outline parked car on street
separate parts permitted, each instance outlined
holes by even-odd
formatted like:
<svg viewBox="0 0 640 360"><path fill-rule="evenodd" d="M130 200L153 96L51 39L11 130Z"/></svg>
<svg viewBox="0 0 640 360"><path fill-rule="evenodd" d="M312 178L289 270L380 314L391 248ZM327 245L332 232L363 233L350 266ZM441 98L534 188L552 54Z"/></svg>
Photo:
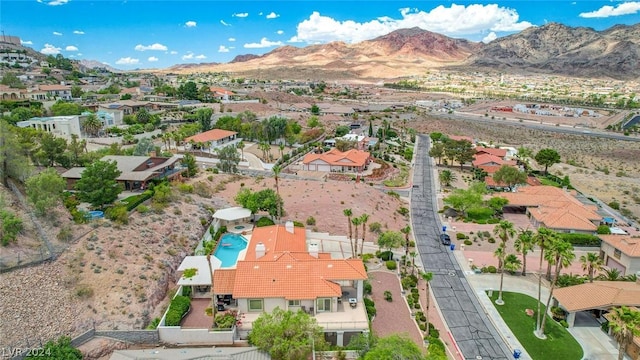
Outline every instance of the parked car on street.
<svg viewBox="0 0 640 360"><path fill-rule="evenodd" d="M449 245L451 244L451 240L449 235L445 233L441 233L443 234L440 234L440 240L443 245Z"/></svg>

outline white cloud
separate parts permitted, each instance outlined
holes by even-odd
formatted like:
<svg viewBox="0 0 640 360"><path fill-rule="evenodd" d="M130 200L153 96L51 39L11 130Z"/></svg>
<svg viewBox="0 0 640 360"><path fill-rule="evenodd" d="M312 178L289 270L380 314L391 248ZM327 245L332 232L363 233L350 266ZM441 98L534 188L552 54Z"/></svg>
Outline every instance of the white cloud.
<svg viewBox="0 0 640 360"><path fill-rule="evenodd" d="M64 35L63 34L59 32L55 31L54 30L53 35L60 36Z"/></svg>
<svg viewBox="0 0 640 360"><path fill-rule="evenodd" d="M285 32L283 30L279 30L275 32L279 35L281 35Z"/></svg>
<svg viewBox="0 0 640 360"><path fill-rule="evenodd" d="M50 44L45 44L43 49L40 50L41 53L47 55L55 55L60 53L61 49L61 48L55 46Z"/></svg>
<svg viewBox="0 0 640 360"><path fill-rule="evenodd" d="M78 51L78 48L76 46L68 45L70 46L66 46L65 51Z"/></svg>
<svg viewBox="0 0 640 360"><path fill-rule="evenodd" d="M179 53L176 51L170 51L171 56L172 55L175 55Z"/></svg>
<svg viewBox="0 0 640 360"><path fill-rule="evenodd" d="M190 60L194 58L194 54L193 53L190 53L186 54L182 56L182 60Z"/></svg>
<svg viewBox="0 0 640 360"><path fill-rule="evenodd" d="M197 22L195 21L187 21L185 24L186 27L195 27L197 26Z"/></svg>
<svg viewBox="0 0 640 360"><path fill-rule="evenodd" d="M281 41L275 41L277 42L270 41L265 37L263 37L260 42L261 43L248 43L244 44L244 48L265 48L284 45Z"/></svg>
<svg viewBox="0 0 640 360"><path fill-rule="evenodd" d="M53 0L49 1L41 0L37 0L37 2L45 4L51 6L55 6L64 5L70 1L68 0Z"/></svg>
<svg viewBox="0 0 640 360"><path fill-rule="evenodd" d="M227 39L229 40L227 41L231 42L235 42L236 40L236 38L231 37Z"/></svg>
<svg viewBox="0 0 640 360"><path fill-rule="evenodd" d="M231 16L237 17L244 18L248 17L249 14L247 13L235 13Z"/></svg>
<svg viewBox="0 0 640 360"><path fill-rule="evenodd" d="M202 60L208 58L205 55L201 54L194 57L197 58L195 59Z"/></svg>
<svg viewBox="0 0 640 360"><path fill-rule="evenodd" d="M220 23L225 26L231 26L231 25L227 23L223 20L220 20Z"/></svg>
<svg viewBox="0 0 640 360"><path fill-rule="evenodd" d="M145 51L149 50L160 51L165 51L168 49L167 46L163 45L159 43L154 43L154 44L146 46L140 44L136 45L134 49L137 51Z"/></svg>
<svg viewBox="0 0 640 360"><path fill-rule="evenodd" d="M231 50L230 49L223 45L220 45L218 51L220 53L227 53Z"/></svg>
<svg viewBox="0 0 640 360"><path fill-rule="evenodd" d="M78 30L74 30L73 33L74 34L80 35L84 35L85 33L84 31Z"/></svg>
<svg viewBox="0 0 640 360"><path fill-rule="evenodd" d="M272 12L267 15L266 16L267 19L274 19L279 17L281 15L274 13L276 12Z"/></svg>
<svg viewBox="0 0 640 360"><path fill-rule="evenodd" d="M156 58L158 57L152 56L148 58L147 61L150 62L156 62L160 59Z"/></svg>
<svg viewBox="0 0 640 360"><path fill-rule="evenodd" d="M77 56L82 56L83 54L82 53L78 53Z"/></svg>
<svg viewBox="0 0 640 360"><path fill-rule="evenodd" d="M486 36L482 39L483 44L484 43L488 43L496 39L497 37L496 33L495 32L491 32Z"/></svg>
<svg viewBox="0 0 640 360"><path fill-rule="evenodd" d="M263 12L259 12L258 15L261 16L263 15Z"/></svg>
<svg viewBox="0 0 640 360"><path fill-rule="evenodd" d="M25 41L26 40L21 40L21 44L24 45L33 45L33 42L29 40Z"/></svg>
<svg viewBox="0 0 640 360"><path fill-rule="evenodd" d="M297 34L288 41L293 42L320 43L334 41L343 41L350 43L371 39L399 29L417 27L449 36L480 35L488 31L499 32L515 32L533 26L529 21L519 21L519 15L516 10L492 4L483 5L479 4L472 4L467 6L452 4L449 8L441 5L427 11L406 8L400 9L400 18L383 17L361 23L351 20L339 21L327 16L323 16L314 11L308 18L297 25Z"/></svg>
<svg viewBox="0 0 640 360"><path fill-rule="evenodd" d="M118 59L115 63L119 65L132 65L139 64L139 59L128 57L124 58L122 58Z"/></svg>
<svg viewBox="0 0 640 360"><path fill-rule="evenodd" d="M640 11L640 2L624 2L616 6L612 6L606 5L595 11L578 14L581 18L605 18L609 17L626 15L635 14Z"/></svg>

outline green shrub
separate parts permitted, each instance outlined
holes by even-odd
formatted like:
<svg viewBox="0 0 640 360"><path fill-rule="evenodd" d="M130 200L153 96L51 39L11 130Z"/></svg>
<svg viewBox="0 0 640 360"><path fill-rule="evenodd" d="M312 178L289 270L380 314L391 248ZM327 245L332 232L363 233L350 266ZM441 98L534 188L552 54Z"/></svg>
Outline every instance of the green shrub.
<svg viewBox="0 0 640 360"><path fill-rule="evenodd" d="M366 308L369 319L376 315L376 310L374 301L368 298L364 298L364 300L365 308Z"/></svg>
<svg viewBox="0 0 640 360"><path fill-rule="evenodd" d="M309 216L306 220L306 224L310 226L316 225L316 220L313 216Z"/></svg>
<svg viewBox="0 0 640 360"><path fill-rule="evenodd" d="M498 224L500 221L500 219L495 218L491 218L487 220L487 224Z"/></svg>
<svg viewBox="0 0 640 360"><path fill-rule="evenodd" d="M464 244L468 246L473 244L473 242L471 240L467 239L465 241L464 239Z"/></svg>
<svg viewBox="0 0 640 360"><path fill-rule="evenodd" d="M218 328L223 329L229 329L235 324L236 320L236 314L233 312L229 312L227 313L221 313L216 315L216 324Z"/></svg>
<svg viewBox="0 0 640 360"><path fill-rule="evenodd" d="M402 278L401 283L404 290L414 288L417 286L418 278L414 275L410 275Z"/></svg>
<svg viewBox="0 0 640 360"><path fill-rule="evenodd" d="M591 234L573 233L559 233L560 237L564 240L571 243L572 245L589 246L600 246L601 240L596 236Z"/></svg>
<svg viewBox="0 0 640 360"><path fill-rule="evenodd" d="M371 283L367 280L365 280L364 283L363 288L365 296L366 295L370 295L372 292L372 287Z"/></svg>
<svg viewBox="0 0 640 360"><path fill-rule="evenodd" d="M386 290L385 292L384 290L384 296L385 300L389 301L390 303L392 300L392 295L390 291Z"/></svg>
<svg viewBox="0 0 640 360"><path fill-rule="evenodd" d="M465 234L461 233L456 233L456 239L460 240L468 238Z"/></svg>
<svg viewBox="0 0 640 360"><path fill-rule="evenodd" d="M393 255L392 251L385 251L379 253L378 258L379 258L384 261L388 261L392 259Z"/></svg>
<svg viewBox="0 0 640 360"><path fill-rule="evenodd" d="M433 324L430 323L429 326L429 336L433 338L439 338L440 336L439 330L434 327Z"/></svg>
<svg viewBox="0 0 640 360"><path fill-rule="evenodd" d="M396 262L392 260L388 260L387 262L386 260L386 266L388 270L395 270L397 268L397 264Z"/></svg>
<svg viewBox="0 0 640 360"><path fill-rule="evenodd" d="M165 326L179 326L183 316L188 310L190 306L190 298L185 296L176 296L171 302L165 320Z"/></svg>
<svg viewBox="0 0 640 360"><path fill-rule="evenodd" d="M193 185L188 184L184 183L180 183L177 187L180 192L185 193L192 193L194 192L194 188Z"/></svg>
<svg viewBox="0 0 640 360"><path fill-rule="evenodd" d="M487 271L486 272L490 273L495 274L497 271L496 267L492 265L491 265L487 267Z"/></svg>
<svg viewBox="0 0 640 360"><path fill-rule="evenodd" d="M597 234L601 234L603 235L610 234L611 232L610 227L607 225L602 224L604 225L599 225L597 229Z"/></svg>
<svg viewBox="0 0 640 360"><path fill-rule="evenodd" d="M146 329L151 330L153 330L157 328L159 324L161 319L158 317L157 317L153 319L146 328Z"/></svg>
<svg viewBox="0 0 640 360"><path fill-rule="evenodd" d="M262 227L274 225L274 221L267 217L261 217L256 223L256 227Z"/></svg>
<svg viewBox="0 0 640 360"><path fill-rule="evenodd" d="M116 223L121 224L128 224L129 220L128 215L127 205L115 205L106 209L105 213L105 217L110 220Z"/></svg>
<svg viewBox="0 0 640 360"><path fill-rule="evenodd" d="M374 255L370 253L366 253L362 255L362 260L363 262L367 262L371 260L374 256Z"/></svg>
<svg viewBox="0 0 640 360"><path fill-rule="evenodd" d="M149 212L150 210L150 208L148 206L140 204L137 208L136 207L137 212L141 214L145 214Z"/></svg>
<svg viewBox="0 0 640 360"><path fill-rule="evenodd" d="M295 221L293 221L294 227L298 227L303 228L306 226L301 222L293 220Z"/></svg>
<svg viewBox="0 0 640 360"><path fill-rule="evenodd" d="M492 244L495 243L495 239L493 237L489 237L487 241Z"/></svg>

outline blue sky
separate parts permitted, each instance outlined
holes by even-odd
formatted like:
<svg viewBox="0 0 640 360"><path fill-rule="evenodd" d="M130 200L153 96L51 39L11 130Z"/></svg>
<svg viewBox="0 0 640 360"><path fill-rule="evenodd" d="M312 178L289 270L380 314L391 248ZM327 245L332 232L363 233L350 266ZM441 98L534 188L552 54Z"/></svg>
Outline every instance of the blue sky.
<svg viewBox="0 0 640 360"><path fill-rule="evenodd" d="M640 22L640 1L601 1L597 0L553 1L524 0L518 1L403 1L399 0L295 1L181 1L159 0L153 1L131 0L119 1L96 0L0 0L0 27L5 35L19 36L25 45L46 54L61 54L69 58L97 60L121 69L148 68L164 68L178 63L229 62L239 54L263 54L283 45L301 46L337 41L353 43L374 38L401 28L418 27L452 37L485 42L520 31L531 26L541 26L548 22L558 22L571 26L585 26L600 30L619 24L635 24Z"/></svg>

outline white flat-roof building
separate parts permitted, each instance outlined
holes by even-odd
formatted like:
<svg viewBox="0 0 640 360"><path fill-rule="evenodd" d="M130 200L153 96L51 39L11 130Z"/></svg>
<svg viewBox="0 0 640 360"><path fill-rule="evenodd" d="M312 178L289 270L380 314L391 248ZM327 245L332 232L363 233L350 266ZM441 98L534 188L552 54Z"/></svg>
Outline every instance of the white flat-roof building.
<svg viewBox="0 0 640 360"><path fill-rule="evenodd" d="M37 117L32 118L28 120L18 122L16 125L23 128L30 127L51 133L57 136L69 138L74 134L83 137L83 134L81 128L81 123L82 119L86 118L86 115L71 115L69 116Z"/></svg>

